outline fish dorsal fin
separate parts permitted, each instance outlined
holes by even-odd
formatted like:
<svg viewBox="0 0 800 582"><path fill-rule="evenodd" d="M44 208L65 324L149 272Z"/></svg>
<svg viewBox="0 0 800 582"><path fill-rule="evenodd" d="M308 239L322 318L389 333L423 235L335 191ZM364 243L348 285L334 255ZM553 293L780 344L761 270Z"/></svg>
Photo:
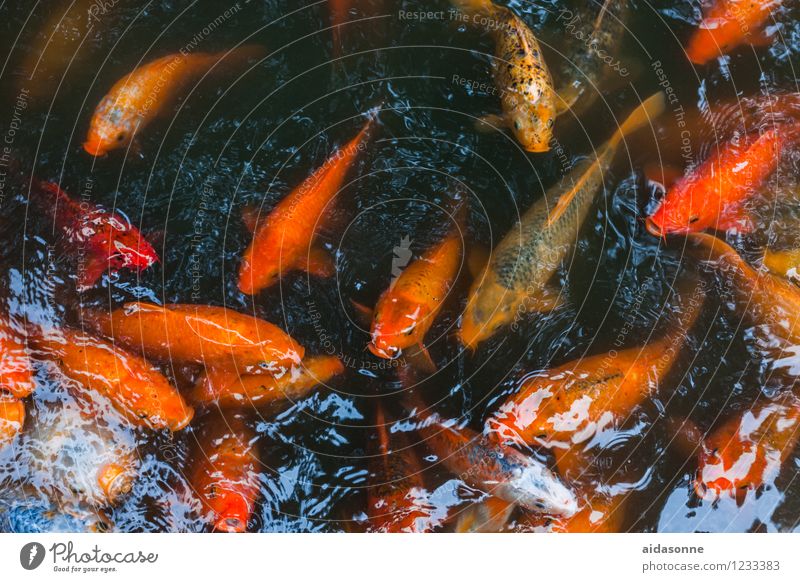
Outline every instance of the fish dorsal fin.
<svg viewBox="0 0 800 582"><path fill-rule="evenodd" d="M586 171L581 174L577 180L568 191L562 194L555 205L550 212L545 227L549 227L561 218L577 194L583 187L591 172L592 165Z"/></svg>

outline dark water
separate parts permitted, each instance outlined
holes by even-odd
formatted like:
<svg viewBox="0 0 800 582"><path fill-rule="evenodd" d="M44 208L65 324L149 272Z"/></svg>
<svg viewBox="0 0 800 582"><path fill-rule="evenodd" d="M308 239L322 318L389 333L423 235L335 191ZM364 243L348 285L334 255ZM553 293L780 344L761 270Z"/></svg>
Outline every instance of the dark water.
<svg viewBox="0 0 800 582"><path fill-rule="evenodd" d="M3 3L0 12L3 51L0 129L21 171L60 183L66 191L125 213L154 243L163 261L138 276L127 271L78 296L70 261L53 243L53 225L25 206L26 188L10 179L3 188L0 290L10 313L44 324L78 321L82 307L109 308L134 299L223 305L275 321L315 355L331 347L345 359L349 370L326 388L278 413L251 420L261 437L261 497L250 529L254 531L335 531L364 529L373 398L380 396L393 416L401 416L396 372L363 349L369 339L349 301L372 305L391 279L393 250L406 236L416 254L435 242L447 226L442 209L457 187L467 188L471 203L467 248L493 247L524 210L564 173L565 165L599 146L640 99L667 85L677 98L656 126L630 140L606 180L607 188L559 275L569 298L567 307L496 336L471 356L460 351L454 333L470 279L464 273L429 336L429 348L441 371L426 385L426 397L443 414L464 420L477 431L525 374L610 349L620 329L634 318L626 343L640 345L665 322L665 297L687 263L680 245L667 246L644 231L642 219L654 206L658 192L641 174L645 164L689 165L703 160L722 137L722 128L745 123L737 109L705 124L700 111L775 92L797 92L798 10L782 11L780 35L770 48L736 50L726 61L693 68L681 48L700 15L696 3L683 1L634 2L628 32L620 41L620 58L634 73L622 85L607 89L580 120L561 118L555 128L563 153L525 154L506 133L477 134L473 118L499 110L488 66L493 44L489 36L447 20L404 21L398 11L448 10L448 2L357 2L343 33L345 55L333 58L327 2L288 1L204 2L120 0L107 6L73 51L69 69L50 79L47 99L20 97L22 60L48 36L42 26L69 2ZM753 326L722 297L712 293L679 361L656 397L644 403L621 429L603 435L597 452L604 460L589 486L629 494L622 531L794 531L800 519L799 452L789 456L776 480L740 504L726 498L714 504L694 498L690 485L695 462L669 447L673 435L665 419L689 417L705 431L751 405L759 393L789 388L793 380L773 377L753 338ZM319 235L337 257L337 276L326 281L293 274L252 301L236 289L236 270L249 238L240 213L252 204L270 208L357 131L363 112L382 103L379 134L338 198L333 227ZM140 137L137 151L93 160L80 148L94 108L113 83L140 64L180 50L200 34L201 51L223 50L243 42L264 44L269 56L249 72L223 80L210 78L191 88L172 113L154 123ZM185 475L194 432L192 427L171 437L134 430L140 475L131 494L105 514L114 531L202 531L206 526L195 515ZM0 457L0 531L71 531L96 527L95 507L74 511L44 485L53 478L47 467L29 467L24 449L5 450ZM507 2L538 34L554 71L559 69L559 2ZM428 455L423 479L439 515L466 505L477 495ZM54 422L53 405L71 401L57 374L45 367L36 373L40 387L28 403L28 433ZM779 232L771 205L757 234L735 240L739 248L754 253ZM799 157L788 155L778 188L792 190ZM678 105L688 117L688 135L678 129ZM453 76L487 84L482 90L462 86Z"/></svg>

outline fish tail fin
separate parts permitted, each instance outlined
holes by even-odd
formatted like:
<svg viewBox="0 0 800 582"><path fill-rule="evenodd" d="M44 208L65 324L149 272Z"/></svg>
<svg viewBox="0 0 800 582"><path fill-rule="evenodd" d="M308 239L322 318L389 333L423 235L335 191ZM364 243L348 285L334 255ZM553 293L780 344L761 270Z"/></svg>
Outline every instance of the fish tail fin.
<svg viewBox="0 0 800 582"><path fill-rule="evenodd" d="M467 15L473 15L484 14L489 15L493 13L496 8L492 0L450 0L452 6Z"/></svg>
<svg viewBox="0 0 800 582"><path fill-rule="evenodd" d="M735 250L726 242L716 236L705 233L692 233L686 237L690 246L686 249L697 258L705 262L724 260L741 265L745 265L744 261Z"/></svg>
<svg viewBox="0 0 800 582"><path fill-rule="evenodd" d="M614 151L621 141L643 127L651 123L664 112L666 104L663 92L658 92L648 98L637 107L623 122L609 140L607 144Z"/></svg>

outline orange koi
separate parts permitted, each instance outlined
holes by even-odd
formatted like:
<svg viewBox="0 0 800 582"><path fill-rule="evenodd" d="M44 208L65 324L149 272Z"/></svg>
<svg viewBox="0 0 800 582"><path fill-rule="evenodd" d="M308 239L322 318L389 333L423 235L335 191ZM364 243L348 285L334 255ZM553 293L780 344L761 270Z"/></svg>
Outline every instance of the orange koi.
<svg viewBox="0 0 800 582"><path fill-rule="evenodd" d="M206 53L188 54L181 52L165 56L138 68L115 84L95 109L84 146L85 151L94 156L101 156L113 150L125 148L131 143L136 134L149 124L162 112L171 106L188 83L221 66L240 67L263 56L263 47L252 45L218 53Z"/></svg>
<svg viewBox="0 0 800 582"><path fill-rule="evenodd" d="M445 300L458 273L463 255L463 225L465 221L466 205L462 203L456 225L441 242L429 249L418 259L410 263L379 298L374 314L371 329L371 342L368 347L373 354L381 358L392 359L399 357L404 349L417 346L424 350L424 338L434 322Z"/></svg>
<svg viewBox="0 0 800 582"><path fill-rule="evenodd" d="M430 512L420 501L416 494L424 490L422 475L422 468L410 447L409 439L401 432L392 430L381 406L377 404L375 415L377 438L373 443L370 462L372 482L367 491L368 501L367 511L371 526L369 531L389 533L424 533L432 530L434 526L430 518Z"/></svg>
<svg viewBox="0 0 800 582"><path fill-rule="evenodd" d="M784 279L765 272L760 272L750 267L732 247L717 237L702 233L691 234L689 240L692 245L689 250L700 260L711 264L726 277L725 284L731 287L740 306L746 309L755 322L769 324L772 333L782 338L790 344L800 344L800 291L796 286Z"/></svg>
<svg viewBox="0 0 800 582"><path fill-rule="evenodd" d="M774 481L783 463L791 454L800 438L800 400L790 393L774 401L762 402L728 420L706 438L699 456L699 467L694 488L701 497L716 497L724 493L737 497L766 483Z"/></svg>
<svg viewBox="0 0 800 582"><path fill-rule="evenodd" d="M17 398L0 390L0 449L12 442L15 437L22 429L24 425L25 415L25 408L23 403Z"/></svg>
<svg viewBox="0 0 800 582"><path fill-rule="evenodd" d="M691 37L686 48L686 54L692 63L702 65L729 52L746 43L753 45L769 44L771 40L764 31L774 11L780 7L782 0L715 0L710 5L706 3L703 18L698 28Z"/></svg>
<svg viewBox="0 0 800 582"><path fill-rule="evenodd" d="M639 404L655 391L674 364L686 339L687 334L700 314L704 297L704 285L700 281L691 293L680 293L685 306L673 328L661 338L644 346L589 356L525 378L516 394L512 395L486 423L487 432L502 441L523 442L551 447L556 451L559 470L564 474L563 466L571 465L569 456L560 460L559 455L576 452L574 448L605 428L622 424Z"/></svg>
<svg viewBox="0 0 800 582"><path fill-rule="evenodd" d="M306 396L313 388L327 382L335 376L344 372L344 365L336 356L322 356L308 359L280 376L274 376L267 374L240 374L234 370L210 368L200 377L190 399L195 403L205 405L214 403L223 409L234 408L250 405L257 407L267 406L282 401L295 401Z"/></svg>
<svg viewBox="0 0 800 582"><path fill-rule="evenodd" d="M24 337L21 331L17 330L9 317L0 314L0 392L5 390L18 399L25 398L33 392L34 386L31 366L26 348Z"/></svg>
<svg viewBox="0 0 800 582"><path fill-rule="evenodd" d="M33 345L55 361L65 375L83 386L89 395L96 393L108 399L114 407L134 425L158 430L165 429L177 431L187 426L193 417L194 411L160 371L143 359L103 340L69 329L63 329L53 335L32 338Z"/></svg>
<svg viewBox="0 0 800 582"><path fill-rule="evenodd" d="M324 250L312 246L321 218L340 190L349 171L361 151L365 150L376 115L374 111L361 131L346 145L335 152L327 161L277 205L265 219L255 221L253 225L254 237L244 255L239 271L238 287L242 293L253 295L277 282L284 273L298 269L323 277L332 275L334 269L330 258Z"/></svg>
<svg viewBox="0 0 800 582"><path fill-rule="evenodd" d="M776 170L783 147L797 135L800 125L794 125L790 128L780 127L769 130L743 147L730 142L724 146L718 154L708 159L689 175L681 179L668 191L659 207L646 221L647 229L655 236L700 232L710 228L722 231L735 228L743 232L751 230L752 226L742 212L742 204L758 192L758 188Z"/></svg>
<svg viewBox="0 0 800 582"><path fill-rule="evenodd" d="M193 489L200 499L204 516L213 526L215 531L228 532L245 532L259 494L259 470L260 460L257 435L248 425L241 412L227 415L208 418L199 431L190 480Z"/></svg>
<svg viewBox="0 0 800 582"><path fill-rule="evenodd" d="M201 364L247 372L255 370L279 371L300 363L305 350L287 334L272 323L222 307L184 304L157 305L135 301L109 313L94 311L87 316L86 322L96 330L131 350L143 352L145 357L162 361Z"/></svg>

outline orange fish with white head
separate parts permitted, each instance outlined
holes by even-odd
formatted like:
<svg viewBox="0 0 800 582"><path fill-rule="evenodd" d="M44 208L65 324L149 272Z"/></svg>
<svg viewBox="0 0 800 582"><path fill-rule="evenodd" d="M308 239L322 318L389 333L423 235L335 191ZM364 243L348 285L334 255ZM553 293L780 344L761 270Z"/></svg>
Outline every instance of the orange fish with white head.
<svg viewBox="0 0 800 582"><path fill-rule="evenodd" d="M160 114L171 107L186 85L218 67L222 70L231 67L240 67L263 56L265 51L262 46L246 45L229 51L191 54L183 51L166 56L139 67L115 84L95 109L83 149L92 156L102 156L114 150L128 147L136 134L149 124Z"/></svg>

